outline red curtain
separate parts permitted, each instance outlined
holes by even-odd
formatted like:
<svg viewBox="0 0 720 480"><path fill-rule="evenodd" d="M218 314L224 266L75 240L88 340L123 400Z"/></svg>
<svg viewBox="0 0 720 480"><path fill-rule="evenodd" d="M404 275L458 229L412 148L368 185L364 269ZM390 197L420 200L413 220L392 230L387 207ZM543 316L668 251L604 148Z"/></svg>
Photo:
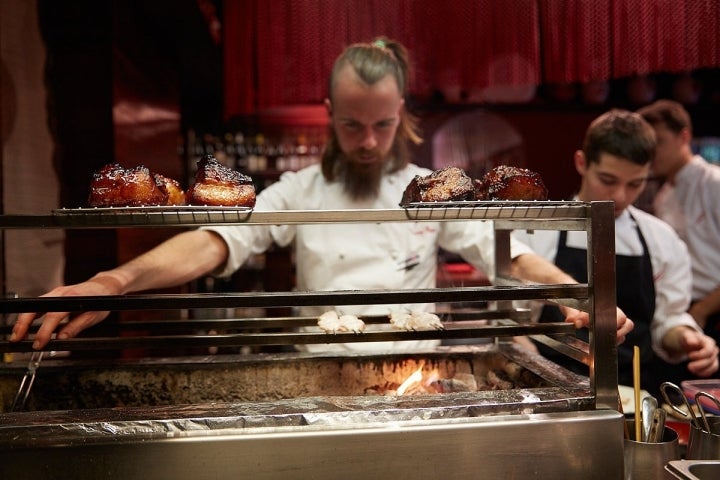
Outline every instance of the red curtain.
<svg viewBox="0 0 720 480"><path fill-rule="evenodd" d="M326 94L328 74L335 58L344 47L354 42L366 41L383 34L403 41L410 38L405 28L410 19L409 10L402 7L411 2L394 0L392 8L382 8L386 2L379 0L289 0L267 2L259 0L256 26L257 78L257 107L261 109L278 105L322 101Z"/></svg>
<svg viewBox="0 0 720 480"><path fill-rule="evenodd" d="M538 14L536 0L518 0L510 2L500 2L493 0L455 0L446 2L430 1L417 1L412 3L423 13L412 18L414 50L418 67L416 93L426 93L435 89L450 90L454 87L471 95L487 87L497 85L537 85L540 80Z"/></svg>
<svg viewBox="0 0 720 480"><path fill-rule="evenodd" d="M226 116L230 117L234 115L252 113L256 109L255 94L256 88L254 55L256 14L255 1L239 1L229 0L224 3L223 51L225 108Z"/></svg>
<svg viewBox="0 0 720 480"><path fill-rule="evenodd" d="M384 35L401 41L409 47L413 36L411 32L411 7L418 2L409 0L275 0L270 2L262 0L226 0L224 12L226 37L224 46L226 103L227 116L252 113L272 106L321 102L326 95L327 78L335 57L348 45L354 42L368 41L377 36Z"/></svg>
<svg viewBox="0 0 720 480"><path fill-rule="evenodd" d="M592 0L540 0L540 9L542 40L542 57L544 76L543 80L548 83L564 84L576 82L611 79L612 63L612 22L597 20L610 18L612 2Z"/></svg>
<svg viewBox="0 0 720 480"><path fill-rule="evenodd" d="M718 50L720 3L716 0L615 0L613 4L610 20L613 25L615 33L613 40L613 56L614 60L613 75L617 77L658 72L677 72L705 67L715 67L719 65Z"/></svg>
<svg viewBox="0 0 720 480"><path fill-rule="evenodd" d="M469 95L489 87L582 82L657 72L676 72L720 65L720 2L713 0L517 0L510 1L478 0L308 0L224 0L225 99L227 116L250 114L275 106L321 102L326 95L327 79L333 60L349 44L384 35L398 40L410 48L416 73L410 89L418 96L428 95L435 90L464 92Z"/></svg>

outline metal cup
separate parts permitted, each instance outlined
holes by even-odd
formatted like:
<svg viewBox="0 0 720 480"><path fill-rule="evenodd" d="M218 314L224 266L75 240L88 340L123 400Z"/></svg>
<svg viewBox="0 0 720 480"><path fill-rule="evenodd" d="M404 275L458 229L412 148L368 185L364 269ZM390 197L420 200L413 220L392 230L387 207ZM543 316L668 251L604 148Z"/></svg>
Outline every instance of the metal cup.
<svg viewBox="0 0 720 480"><path fill-rule="evenodd" d="M624 439L624 464L625 480L651 480L666 479L671 480L675 477L665 470L666 463L673 460L679 460L681 456L678 433L671 428L666 426L663 432L662 441L655 443L644 442L628 439ZM634 435L634 420L627 420L629 432Z"/></svg>
<svg viewBox="0 0 720 480"><path fill-rule="evenodd" d="M710 428L709 432L691 423L687 450L686 455L686 459L699 460L720 460L720 417L706 417L707 421Z"/></svg>

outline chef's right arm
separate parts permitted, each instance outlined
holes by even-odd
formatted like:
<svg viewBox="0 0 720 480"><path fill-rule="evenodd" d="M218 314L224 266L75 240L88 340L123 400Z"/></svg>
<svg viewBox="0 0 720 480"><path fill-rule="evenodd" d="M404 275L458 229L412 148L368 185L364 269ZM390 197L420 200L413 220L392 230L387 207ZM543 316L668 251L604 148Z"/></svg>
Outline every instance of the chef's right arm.
<svg viewBox="0 0 720 480"><path fill-rule="evenodd" d="M122 265L111 270L100 272L88 280L78 284L58 287L42 296L47 297L72 296L94 296L119 295L153 289L166 288L183 284L214 271L225 263L228 255L228 249L224 240L217 233L207 230L195 230L176 235L149 251ZM29 328L35 319L42 317L42 323L35 336L33 348L40 351L47 344L58 327L63 324L57 332L57 338L62 339L75 337L83 330L102 321L110 312L83 312L76 314L65 312L49 312L43 313L28 312L19 314L9 341L19 341L25 338Z"/></svg>
<svg viewBox="0 0 720 480"><path fill-rule="evenodd" d="M99 273L87 281L78 284L58 287L42 296L95 296L118 295L181 285L206 275L228 276L241 266L250 254L265 251L274 240L281 245L291 242L294 231L286 226L214 226L201 228L176 235L151 250L116 268ZM9 341L19 341L25 338L33 321L42 316L42 322L35 336L33 348L37 350L44 348L56 330L58 339L74 338L82 331L100 322L108 316L109 312L46 312L19 314ZM285 172L280 180L258 194L254 210L284 210L297 203L297 198L302 198L303 178L293 172Z"/></svg>

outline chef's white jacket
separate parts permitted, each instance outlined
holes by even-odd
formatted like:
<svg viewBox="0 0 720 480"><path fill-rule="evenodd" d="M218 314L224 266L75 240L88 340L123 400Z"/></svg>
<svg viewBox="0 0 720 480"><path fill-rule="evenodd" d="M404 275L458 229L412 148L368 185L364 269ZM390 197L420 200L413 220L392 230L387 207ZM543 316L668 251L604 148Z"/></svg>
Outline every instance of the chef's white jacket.
<svg viewBox="0 0 720 480"><path fill-rule="evenodd" d="M470 220L447 222L400 222L294 225L212 227L226 242L229 248L229 258L220 276L227 276L241 267L251 253L262 253L274 242L281 246L295 242L297 291L407 289L426 289L435 287L438 247L458 254L492 278L494 274L494 231L489 221ZM416 175L425 176L432 171L411 164L400 171L383 176L378 197L365 200L354 201L344 192L341 182L327 183L318 164L296 172L288 172L258 195L255 211L370 209L385 209L398 208L405 188ZM400 350L437 345L437 341L415 342L363 342L331 346L325 345L307 346L312 350ZM383 305L339 306L341 313L380 315L396 310L432 310L432 304ZM325 307L302 307L300 315L316 316L336 307L329 305ZM531 250L513 239L511 245L512 258Z"/></svg>
<svg viewBox="0 0 720 480"><path fill-rule="evenodd" d="M656 195L654 205L656 215L671 225L686 243L693 262L693 300L701 300L720 285L720 167L706 162L702 157L695 155L691 161L680 170L676 176L674 186L667 182Z"/></svg>
<svg viewBox="0 0 720 480"><path fill-rule="evenodd" d="M686 325L703 332L692 317L686 312L689 305L692 279L690 269L690 259L686 246L670 226L653 216L637 208L630 206L615 219L615 242L616 254L628 256L643 256L643 248L636 229L639 228L645 239L652 265L656 295L654 317L651 324L652 348L659 356L669 362L676 363L686 360L685 356L671 356L662 346L662 338L669 329L679 325ZM556 257L560 232L551 230L537 230L532 233L517 232L517 237L526 243L538 254L554 262ZM583 231L568 231L566 246L587 250L587 233ZM539 315L539 307L534 314Z"/></svg>

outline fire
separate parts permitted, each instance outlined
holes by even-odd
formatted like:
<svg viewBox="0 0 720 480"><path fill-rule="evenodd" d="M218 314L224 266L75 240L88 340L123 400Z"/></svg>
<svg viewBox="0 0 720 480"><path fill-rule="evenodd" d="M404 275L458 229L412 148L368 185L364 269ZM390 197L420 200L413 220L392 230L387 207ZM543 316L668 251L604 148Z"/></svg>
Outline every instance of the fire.
<svg viewBox="0 0 720 480"><path fill-rule="evenodd" d="M405 394L408 389L415 384L421 384L423 376L422 373L422 366L421 366L413 373L398 387L397 391L397 395L401 396Z"/></svg>
<svg viewBox="0 0 720 480"><path fill-rule="evenodd" d="M425 365L421 364L418 369L414 372L400 385L395 393L399 396L410 394L437 393L437 389L432 387L437 381L439 378L439 373L437 369L434 369L426 373L422 372Z"/></svg>

